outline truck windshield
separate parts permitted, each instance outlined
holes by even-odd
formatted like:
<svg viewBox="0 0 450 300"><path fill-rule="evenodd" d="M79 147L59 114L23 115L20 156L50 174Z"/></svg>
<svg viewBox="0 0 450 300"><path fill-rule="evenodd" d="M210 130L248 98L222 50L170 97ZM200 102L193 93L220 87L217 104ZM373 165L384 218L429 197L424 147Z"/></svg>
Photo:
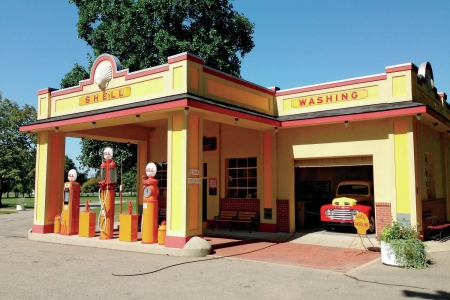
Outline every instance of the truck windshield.
<svg viewBox="0 0 450 300"><path fill-rule="evenodd" d="M368 186L364 185L340 185L338 189L338 194L352 194L367 195L369 192Z"/></svg>

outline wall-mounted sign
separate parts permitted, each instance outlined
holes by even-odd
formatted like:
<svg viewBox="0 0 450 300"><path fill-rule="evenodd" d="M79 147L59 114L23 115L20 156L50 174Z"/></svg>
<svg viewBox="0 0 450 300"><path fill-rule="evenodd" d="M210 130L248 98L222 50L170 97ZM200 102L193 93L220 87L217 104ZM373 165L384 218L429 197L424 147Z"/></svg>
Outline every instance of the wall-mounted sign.
<svg viewBox="0 0 450 300"><path fill-rule="evenodd" d="M199 169L190 169L190 175L197 176L199 176Z"/></svg>
<svg viewBox="0 0 450 300"><path fill-rule="evenodd" d="M209 178L209 188L217 188L217 178Z"/></svg>
<svg viewBox="0 0 450 300"><path fill-rule="evenodd" d="M188 178L187 181L188 184L201 184L202 182L202 178Z"/></svg>
<svg viewBox="0 0 450 300"><path fill-rule="evenodd" d="M203 151L209 151L216 150L217 148L217 141L216 137L203 137Z"/></svg>
<svg viewBox="0 0 450 300"><path fill-rule="evenodd" d="M97 103L107 101L123 98L129 97L131 94L131 87L122 87L124 88L115 89L103 92L86 95L79 98L79 104L80 106Z"/></svg>
<svg viewBox="0 0 450 300"><path fill-rule="evenodd" d="M299 98L291 99L291 107L294 108L308 107L311 106L341 102L357 100L365 99L368 95L368 91L365 89L359 89L357 90L350 90L332 93L313 95L301 97Z"/></svg>

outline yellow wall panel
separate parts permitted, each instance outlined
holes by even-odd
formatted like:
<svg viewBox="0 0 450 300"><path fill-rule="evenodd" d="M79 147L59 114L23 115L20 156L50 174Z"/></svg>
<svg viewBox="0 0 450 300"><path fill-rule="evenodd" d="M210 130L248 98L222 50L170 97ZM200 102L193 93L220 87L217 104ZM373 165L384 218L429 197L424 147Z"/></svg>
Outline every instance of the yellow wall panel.
<svg viewBox="0 0 450 300"><path fill-rule="evenodd" d="M393 97L397 97L406 96L407 92L406 85L406 76L400 76L396 77L393 77L392 82L392 95Z"/></svg>
<svg viewBox="0 0 450 300"><path fill-rule="evenodd" d="M190 87L194 89L198 89L199 87L199 69L195 67L190 67Z"/></svg>
<svg viewBox="0 0 450 300"><path fill-rule="evenodd" d="M266 110L270 109L269 99L267 97L263 97L225 84L209 79L207 82L207 92L210 94L225 98L251 106Z"/></svg>
<svg viewBox="0 0 450 300"><path fill-rule="evenodd" d="M48 97L41 97L39 100L39 116L42 117L48 117Z"/></svg>
<svg viewBox="0 0 450 300"><path fill-rule="evenodd" d="M183 87L183 67L180 66L173 69L173 89L178 89Z"/></svg>

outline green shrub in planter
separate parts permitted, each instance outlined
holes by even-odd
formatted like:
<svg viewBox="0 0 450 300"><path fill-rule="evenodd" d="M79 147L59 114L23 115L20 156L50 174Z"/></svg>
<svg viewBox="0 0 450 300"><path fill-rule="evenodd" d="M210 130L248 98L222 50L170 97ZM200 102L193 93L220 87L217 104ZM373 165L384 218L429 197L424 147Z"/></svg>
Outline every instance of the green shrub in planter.
<svg viewBox="0 0 450 300"><path fill-rule="evenodd" d="M385 227L377 238L380 241L390 244L396 261L398 265L408 268L415 268L422 269L428 267L429 256L426 250L426 245L420 240L421 236L417 230L416 226L405 226L395 221L393 221L391 226Z"/></svg>

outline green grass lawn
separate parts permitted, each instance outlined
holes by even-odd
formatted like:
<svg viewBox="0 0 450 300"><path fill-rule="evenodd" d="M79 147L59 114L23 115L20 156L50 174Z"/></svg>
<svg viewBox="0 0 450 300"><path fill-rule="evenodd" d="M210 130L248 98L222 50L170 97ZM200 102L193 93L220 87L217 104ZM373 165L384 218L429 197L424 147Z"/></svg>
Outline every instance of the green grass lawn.
<svg viewBox="0 0 450 300"><path fill-rule="evenodd" d="M26 204L27 209L34 209L34 197L30 198L19 197L17 198L8 198L5 193L2 198L2 202L3 206L0 209L0 214L8 214L16 212L16 205L20 203ZM136 200L136 196L122 195L122 212L125 213L127 212L129 202L125 200L131 200L133 207L133 213L137 213ZM99 203L98 195L91 196L82 196L80 199L80 205L86 203L86 200L91 200L91 203ZM120 204L115 204L115 220L119 221L120 208ZM100 211L100 207L91 207L91 211L93 211L98 215ZM120 201L120 197L116 195L115 202Z"/></svg>

